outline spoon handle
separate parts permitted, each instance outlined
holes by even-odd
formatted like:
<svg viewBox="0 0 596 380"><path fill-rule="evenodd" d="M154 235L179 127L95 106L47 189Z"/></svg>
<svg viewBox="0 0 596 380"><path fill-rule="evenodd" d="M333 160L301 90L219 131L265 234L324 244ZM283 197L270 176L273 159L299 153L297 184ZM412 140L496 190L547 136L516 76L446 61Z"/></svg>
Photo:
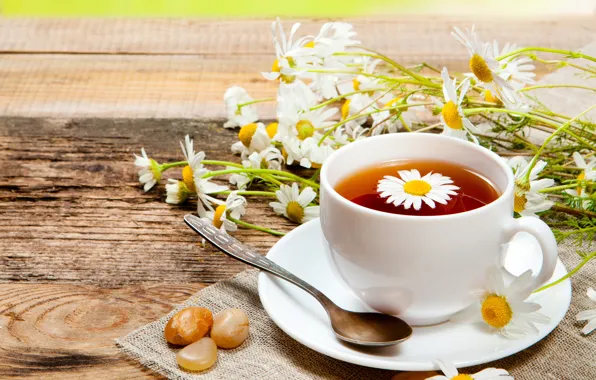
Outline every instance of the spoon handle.
<svg viewBox="0 0 596 380"><path fill-rule="evenodd" d="M264 256L258 253L248 246L241 243L237 240L227 234L223 233L210 223L204 221L194 215L188 214L184 218L187 225L209 242L226 254L249 265L253 266L270 273L287 281L301 288L309 293L317 299L325 308L336 306L329 298L312 286Z"/></svg>

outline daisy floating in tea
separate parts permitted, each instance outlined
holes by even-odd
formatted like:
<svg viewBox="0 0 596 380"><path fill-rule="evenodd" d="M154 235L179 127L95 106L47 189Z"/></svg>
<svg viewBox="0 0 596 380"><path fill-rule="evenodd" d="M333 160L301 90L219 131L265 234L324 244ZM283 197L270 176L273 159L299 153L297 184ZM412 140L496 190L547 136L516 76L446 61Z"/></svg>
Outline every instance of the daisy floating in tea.
<svg viewBox="0 0 596 380"><path fill-rule="evenodd" d="M395 206L399 206L403 204L404 208L408 209L413 206L415 210L420 210L423 202L431 208L435 209L435 202L442 204L447 204L451 197L458 194L454 190L459 190L458 186L453 185L451 178L438 173L434 173L430 172L421 177L420 172L415 169L410 170L402 170L398 172L400 178L392 176L385 176L378 184L377 190L382 198L388 198L386 202L391 203Z"/></svg>

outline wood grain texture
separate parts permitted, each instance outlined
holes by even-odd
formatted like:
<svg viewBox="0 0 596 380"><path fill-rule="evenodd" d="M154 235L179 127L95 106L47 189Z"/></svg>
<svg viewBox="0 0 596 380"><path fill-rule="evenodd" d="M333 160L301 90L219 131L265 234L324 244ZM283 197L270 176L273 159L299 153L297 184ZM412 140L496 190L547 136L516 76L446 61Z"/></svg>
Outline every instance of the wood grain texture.
<svg viewBox="0 0 596 380"><path fill-rule="evenodd" d="M230 148L235 133L212 122L165 120L97 120L52 121L21 119L0 119L0 160L2 167L0 174L0 281L55 282L86 283L102 286L121 286L140 283L183 283L214 282L239 272L244 266L211 249L204 250L198 245L199 239L184 223L182 218L185 213L196 212L195 205L174 206L166 204L163 186L144 194L140 188L133 163L133 152L139 152L142 145L158 162L183 160L178 141L187 133L194 137L197 147L213 159L239 160L231 155ZM292 226L272 214L268 204L252 200L246 220L287 230ZM251 230L239 230L238 237L265 252L276 239ZM179 175L180 169L171 169L171 176Z"/></svg>
<svg viewBox="0 0 596 380"><path fill-rule="evenodd" d="M179 303L205 285L228 277L244 269L244 265L208 247L203 250L198 236L183 223L183 214L195 211L195 205L173 206L164 203L163 187L144 193L137 182L132 153L143 147L159 161L181 160L178 142L187 133L194 137L197 146L211 158L237 160L229 151L235 132L222 129L219 122L171 120L53 120L2 118L0 123L0 288L0 378L35 378L60 379L91 378L132 379L154 376L138 364L125 358L115 347L113 340L169 312L174 304ZM253 200L245 220L287 231L293 226L273 214L264 200ZM250 230L239 230L235 236L265 252L277 238Z"/></svg>
<svg viewBox="0 0 596 380"><path fill-rule="evenodd" d="M243 86L256 98L273 96L276 86L262 78L259 72L270 69L273 57L269 20L246 20L242 21L204 20L60 19L0 19L0 115L42 117L100 117L171 118L224 117L222 98L225 89L234 84ZM468 27L475 23L477 29L486 40L512 41L525 46L534 45L563 48L578 49L596 39L596 17L562 18L558 20L495 20L454 17L396 16L392 17L348 20L353 23L363 44L393 57L403 63L426 62L459 71L467 70L467 51L449 34L452 26ZM303 24L304 33L315 33L325 20L305 20ZM265 104L260 106L262 118L274 117L274 106ZM544 75L549 69L541 66L537 74Z"/></svg>

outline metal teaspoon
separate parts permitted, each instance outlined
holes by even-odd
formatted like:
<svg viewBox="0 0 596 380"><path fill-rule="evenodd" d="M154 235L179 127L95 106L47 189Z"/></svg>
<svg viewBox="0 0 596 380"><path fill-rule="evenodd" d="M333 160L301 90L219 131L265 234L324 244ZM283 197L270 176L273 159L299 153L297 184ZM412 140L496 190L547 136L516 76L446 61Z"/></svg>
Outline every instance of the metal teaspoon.
<svg viewBox="0 0 596 380"><path fill-rule="evenodd" d="M236 259L270 273L291 283L301 288L317 299L326 311L331 321L332 328L338 338L349 343L365 346L385 346L394 345L408 339L412 333L412 328L404 321L396 317L379 313L360 313L344 310L332 302L329 298L309 284L278 265L232 237L219 231L215 226L202 220L194 215L188 214L184 218L187 225L224 253Z"/></svg>

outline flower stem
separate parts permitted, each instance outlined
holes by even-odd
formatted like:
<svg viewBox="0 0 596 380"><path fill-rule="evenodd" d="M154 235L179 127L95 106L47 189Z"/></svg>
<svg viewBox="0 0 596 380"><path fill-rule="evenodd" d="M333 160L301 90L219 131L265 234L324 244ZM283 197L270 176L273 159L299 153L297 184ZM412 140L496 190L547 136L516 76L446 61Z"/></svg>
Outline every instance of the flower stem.
<svg viewBox="0 0 596 380"><path fill-rule="evenodd" d="M264 102L275 101L275 98L271 97L267 98L258 99L243 103L241 103L237 105L238 109L239 109L245 106L258 103Z"/></svg>
<svg viewBox="0 0 596 380"><path fill-rule="evenodd" d="M235 170L237 169L214 171L205 174L202 178L208 178L221 175L230 174L248 173L261 174L273 174L297 181L302 182L317 189L319 188L319 184L288 172L278 170L268 169L255 169L246 168Z"/></svg>
<svg viewBox="0 0 596 380"><path fill-rule="evenodd" d="M541 291L545 290L558 284L569 278L574 274L580 270L583 266L596 256L596 251L595 251L590 254L584 257L580 263L573 269L559 279L553 282L543 286L533 291L533 293L537 293Z"/></svg>
<svg viewBox="0 0 596 380"><path fill-rule="evenodd" d="M171 168L174 167L184 166L188 164L188 162L186 161L178 161L180 162L166 163L162 164L161 163L160 168L162 172Z"/></svg>
<svg viewBox="0 0 596 380"><path fill-rule="evenodd" d="M570 127L573 122L596 107L596 104L594 104L559 127L548 137L547 137L542 145L538 151L529 164L525 178L526 181L529 182L529 178L532 170L538 161L539 158L543 151L553 138L559 133L564 131Z"/></svg>
<svg viewBox="0 0 596 380"><path fill-rule="evenodd" d="M243 166L239 164L231 162L224 161L210 160L203 160L202 163L206 165L211 165L228 166L240 168L243 168Z"/></svg>
<svg viewBox="0 0 596 380"><path fill-rule="evenodd" d="M529 86L519 90L518 92L522 92L529 91L537 89L564 88L575 88L587 90L596 92L596 88L585 86L578 85L562 84L553 84L549 85L541 85Z"/></svg>
<svg viewBox="0 0 596 380"><path fill-rule="evenodd" d="M581 210L570 207L559 203L555 203L551 208L553 211L557 211L566 213L572 215L581 217L583 216L587 216L592 218L596 218L596 212L594 212L586 210Z"/></svg>
<svg viewBox="0 0 596 380"><path fill-rule="evenodd" d="M582 185L582 182L574 182L574 183L547 188L537 191L540 193L546 193L555 192L561 190L574 188L578 187ZM587 180L586 184L591 184L592 182Z"/></svg>
<svg viewBox="0 0 596 380"><path fill-rule="evenodd" d="M249 191L240 190L236 191L226 191L220 192L217 194L228 195L233 192L234 192L239 195L258 196L267 196L274 197L276 196L275 192L261 191Z"/></svg>
<svg viewBox="0 0 596 380"><path fill-rule="evenodd" d="M507 58L517 55L521 53L534 51L535 52L545 52L565 55L571 58L577 59L578 58L583 58L591 61L596 62L596 58L579 52L575 52L570 50L565 50L548 48L540 47L527 47L518 49L496 58L497 62Z"/></svg>
<svg viewBox="0 0 596 380"><path fill-rule="evenodd" d="M286 234L285 233L277 231L267 228L256 225L239 220L232 217L228 215L227 219L241 226L259 231L268 233L275 236L283 236Z"/></svg>

